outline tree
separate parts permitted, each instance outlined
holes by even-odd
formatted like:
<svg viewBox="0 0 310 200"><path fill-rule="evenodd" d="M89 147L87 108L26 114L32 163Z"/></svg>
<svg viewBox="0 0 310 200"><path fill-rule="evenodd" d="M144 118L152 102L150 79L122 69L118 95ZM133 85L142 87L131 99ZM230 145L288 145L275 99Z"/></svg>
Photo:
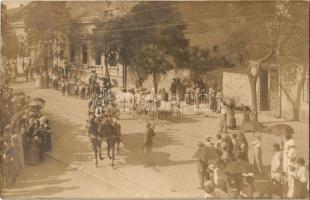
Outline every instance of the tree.
<svg viewBox="0 0 310 200"><path fill-rule="evenodd" d="M254 128L256 129L259 127L258 120L257 95L256 87L258 78L261 72L262 65L273 57L275 61L281 47L286 41L291 32L294 28L289 11L290 3L287 1L279 1L277 2L269 2L274 5L274 9L265 17L258 17L246 23L239 23L236 30L235 26L228 31L230 35L227 46L229 50L237 59L237 64L246 64L248 68L248 77L251 90L251 108ZM273 5L269 5L270 8Z"/></svg>
<svg viewBox="0 0 310 200"><path fill-rule="evenodd" d="M1 35L2 39L1 54L7 59L16 59L19 52L19 47L17 35L15 34L10 26L9 22L9 18L7 12L6 7L5 5L1 3Z"/></svg>
<svg viewBox="0 0 310 200"><path fill-rule="evenodd" d="M113 66L116 65L117 60L116 59L117 55L120 51L120 43L121 39L119 33L108 32L104 31L120 24L120 18L116 18L113 20L111 20L103 22L98 22L98 24L91 37L93 42L95 53L98 56L104 55L104 59L105 73L108 77L106 77L110 80L109 70L109 66Z"/></svg>
<svg viewBox="0 0 310 200"><path fill-rule="evenodd" d="M210 57L210 53L208 49L201 49L198 47L188 47L188 51L186 56L187 60L187 67L190 71L192 77L193 75L192 79L197 79L197 75L203 74L213 69L213 63L214 59Z"/></svg>
<svg viewBox="0 0 310 200"><path fill-rule="evenodd" d="M139 23L143 19L149 23L142 25L147 28L139 28L141 25L137 25L137 29L132 31L132 34L138 36L139 40L134 40L133 42L136 47L141 45L141 48L136 49L136 53L131 60L131 66L138 66L135 68L137 72L143 76L152 75L155 93L157 93L158 85L161 75L174 68L186 67L185 53L188 46L188 40L185 38L184 31L186 27L183 22L180 14L170 2L139 2L132 10L128 17L132 23ZM150 12L141 12L141 10L146 10L152 8L157 8L160 7L164 9L155 9ZM160 19L167 19L168 18L173 18L172 22L169 22ZM167 24L179 24L176 26L172 25L167 27ZM143 58L141 61L141 55ZM159 20L158 16L161 17ZM148 63L144 65L143 63Z"/></svg>
<svg viewBox="0 0 310 200"><path fill-rule="evenodd" d="M184 55L188 46L188 42L184 35L185 26L181 20L181 16L171 4L171 2L140 2L134 6L128 14L117 20L112 27L108 27L110 34L106 32L106 38L111 37L108 35L118 35L117 52L119 56L118 61L126 67L128 66L137 73L138 77L146 77L152 74L155 93L157 93L158 85L161 75L165 74L168 70L178 67L185 67ZM166 18L172 19L172 22L168 22L160 19L168 19ZM158 8L161 7L161 9L151 9L154 8ZM172 26L167 26L168 23ZM180 24L176 26L173 24ZM158 18L159 15L162 18Z"/></svg>
<svg viewBox="0 0 310 200"><path fill-rule="evenodd" d="M54 56L51 55L53 51L52 50L54 45L59 45L59 40L66 35L66 23L70 18L69 11L66 6L66 2L59 1L61 2L31 2L34 6L28 14L25 19L26 30L27 34L28 43L34 45L36 50L34 51L38 52L38 46L40 47L41 61L47 65L50 63L50 59Z"/></svg>

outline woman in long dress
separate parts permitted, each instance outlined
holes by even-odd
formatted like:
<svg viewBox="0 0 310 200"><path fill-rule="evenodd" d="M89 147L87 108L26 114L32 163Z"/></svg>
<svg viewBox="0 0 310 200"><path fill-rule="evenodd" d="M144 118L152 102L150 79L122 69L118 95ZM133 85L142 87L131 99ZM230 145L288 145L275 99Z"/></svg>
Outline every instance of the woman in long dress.
<svg viewBox="0 0 310 200"><path fill-rule="evenodd" d="M14 149L15 153L15 160L14 162L16 166L17 174L24 168L24 156L22 140L21 135L17 133L16 133L12 135L11 140L11 144Z"/></svg>
<svg viewBox="0 0 310 200"><path fill-rule="evenodd" d="M294 183L295 167L296 153L294 144L291 142L290 142L287 144L288 148L286 156L287 162L286 164L287 166L286 172L285 172L287 176L287 182L288 188L287 197L289 198L293 198L294 194Z"/></svg>
<svg viewBox="0 0 310 200"><path fill-rule="evenodd" d="M256 140L252 142L252 144L254 147L254 165L258 170L261 175L265 174L264 173L263 169L262 154L261 141L261 137L259 136L258 135Z"/></svg>
<svg viewBox="0 0 310 200"><path fill-rule="evenodd" d="M289 133L288 132L285 136L286 141L283 144L283 172L287 173L288 171L288 166L290 161L288 157L289 157L289 152L290 146L294 146L294 140L292 136L293 135Z"/></svg>
<svg viewBox="0 0 310 200"><path fill-rule="evenodd" d="M293 198L298 199L305 199L309 197L309 193L307 187L308 177L307 170L305 166L305 162L304 158L301 157L296 160L296 173L292 176L294 176L294 194Z"/></svg>
<svg viewBox="0 0 310 200"><path fill-rule="evenodd" d="M242 130L247 131L252 131L253 129L252 121L251 120L250 115L251 111L249 107L247 105L243 110L243 115L242 124L241 126Z"/></svg>
<svg viewBox="0 0 310 200"><path fill-rule="evenodd" d="M30 140L30 144L28 152L27 157L26 163L30 165L38 165L40 162L40 145L42 141L40 137L39 136L38 131L35 131Z"/></svg>
<svg viewBox="0 0 310 200"><path fill-rule="evenodd" d="M229 105L227 111L227 127L231 129L235 129L236 127L236 121L235 116L234 107L233 105Z"/></svg>
<svg viewBox="0 0 310 200"><path fill-rule="evenodd" d="M38 74L36 74L35 79L35 86L36 88L40 88L40 75Z"/></svg>

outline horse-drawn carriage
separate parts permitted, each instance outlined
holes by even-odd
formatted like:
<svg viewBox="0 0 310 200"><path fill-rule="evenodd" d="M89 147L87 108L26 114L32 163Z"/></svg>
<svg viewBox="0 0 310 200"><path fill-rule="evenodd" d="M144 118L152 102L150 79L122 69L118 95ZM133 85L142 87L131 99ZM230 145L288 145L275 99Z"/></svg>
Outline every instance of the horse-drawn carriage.
<svg viewBox="0 0 310 200"><path fill-rule="evenodd" d="M120 110L117 102L115 96L110 91L109 94L105 96L101 94L94 95L88 105L89 107L89 115L90 119L87 122L88 135L90 139L95 155L96 163L96 167L98 164L98 154L101 161L103 158L101 155L101 145L103 141L107 141L108 151L108 156L112 161L112 165L114 168L115 152L114 154L115 144L120 141L120 133L118 134L114 127L115 119L119 118L120 114ZM112 155L109 154L110 148L112 151Z"/></svg>

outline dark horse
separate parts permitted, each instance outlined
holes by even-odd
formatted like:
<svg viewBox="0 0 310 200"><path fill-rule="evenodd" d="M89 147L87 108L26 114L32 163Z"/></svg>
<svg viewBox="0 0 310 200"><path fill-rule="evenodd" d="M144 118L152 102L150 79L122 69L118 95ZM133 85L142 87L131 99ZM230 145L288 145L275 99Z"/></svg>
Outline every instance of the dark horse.
<svg viewBox="0 0 310 200"><path fill-rule="evenodd" d="M117 142L117 138L115 129L113 125L112 124L112 119L109 117L108 117L101 121L101 122L99 126L99 134L107 143L107 153L108 157L112 160L112 167L114 167L115 153L115 145ZM112 154L111 156L111 152L112 150Z"/></svg>
<svg viewBox="0 0 310 200"><path fill-rule="evenodd" d="M100 160L103 160L103 158L101 154L101 150L102 136L101 136L99 131L98 130L98 125L96 121L95 117L91 117L91 118L88 122L87 127L88 131L88 135L90 139L92 145L92 149L93 149L95 154L95 158L96 162L95 163L97 167L98 165L98 153L99 155Z"/></svg>

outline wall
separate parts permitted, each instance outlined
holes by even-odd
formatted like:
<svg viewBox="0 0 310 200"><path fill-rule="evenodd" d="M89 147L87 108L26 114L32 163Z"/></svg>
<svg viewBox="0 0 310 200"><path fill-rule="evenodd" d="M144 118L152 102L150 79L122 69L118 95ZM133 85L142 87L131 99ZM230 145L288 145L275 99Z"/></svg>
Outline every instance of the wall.
<svg viewBox="0 0 310 200"><path fill-rule="evenodd" d="M251 91L248 78L246 74L242 74L234 73L223 72L223 95L226 97L233 98L235 101L237 106L239 106L242 104L247 105L251 105Z"/></svg>

